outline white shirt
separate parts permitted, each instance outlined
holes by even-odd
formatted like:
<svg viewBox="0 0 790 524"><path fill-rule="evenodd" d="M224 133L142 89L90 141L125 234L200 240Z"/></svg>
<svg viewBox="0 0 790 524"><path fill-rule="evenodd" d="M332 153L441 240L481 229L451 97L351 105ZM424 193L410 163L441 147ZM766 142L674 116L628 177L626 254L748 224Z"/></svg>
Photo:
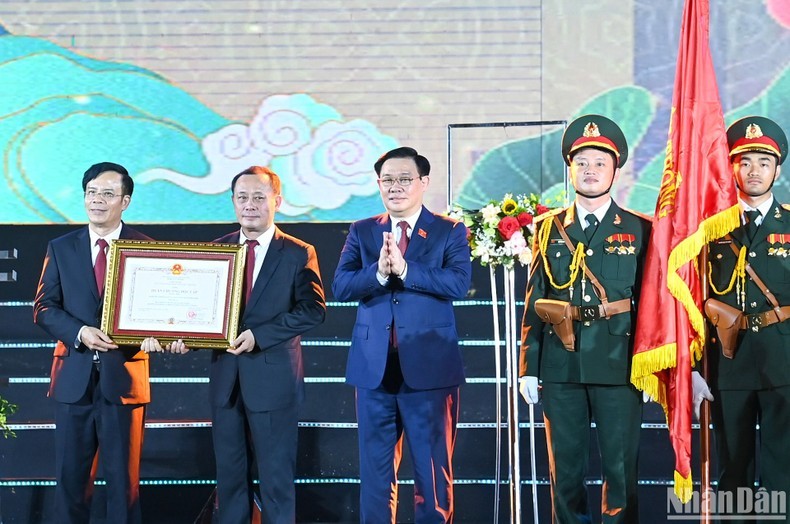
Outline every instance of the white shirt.
<svg viewBox="0 0 790 524"><path fill-rule="evenodd" d="M255 263L253 271L253 280L252 285L254 285L262 266L265 257L274 235L275 229L274 223L269 228L256 239L259 244L254 248L255 256ZM244 244L248 239L242 231L240 231L239 243Z"/></svg>
<svg viewBox="0 0 790 524"><path fill-rule="evenodd" d="M605 204L601 206L593 212L590 211L584 208L579 202L575 202L577 216L585 221L581 224L583 229L590 225L587 221L586 218L588 214L592 214L598 219L598 223L601 224L603 221L603 219L611 205L613 199L609 198Z"/></svg>
<svg viewBox="0 0 790 524"><path fill-rule="evenodd" d="M111 245L113 240L118 240L123 226L122 222L117 228L108 234L102 237L100 236L89 227L89 233L91 245L91 251L92 263L94 266L99 252L99 247L96 242L101 238L107 241L108 245Z"/></svg>
<svg viewBox="0 0 790 524"><path fill-rule="evenodd" d="M772 197L767 199L756 208L751 207L742 200L739 199L739 203L742 209L742 223L746 224L745 213L747 211L759 210L760 216L757 217L755 221L757 226L761 225L764 217L769 213L774 202L773 195Z"/></svg>
<svg viewBox="0 0 790 524"><path fill-rule="evenodd" d="M117 228L105 236L100 236L89 227L88 226L91 249L92 266L94 266L100 249L96 242L101 238L107 241L109 247L114 240L118 240L123 226L122 221ZM82 340L81 336L84 330L88 326L82 326L79 331L74 345L77 347L81 344ZM94 361L98 362L99 358L97 353L94 353Z"/></svg>

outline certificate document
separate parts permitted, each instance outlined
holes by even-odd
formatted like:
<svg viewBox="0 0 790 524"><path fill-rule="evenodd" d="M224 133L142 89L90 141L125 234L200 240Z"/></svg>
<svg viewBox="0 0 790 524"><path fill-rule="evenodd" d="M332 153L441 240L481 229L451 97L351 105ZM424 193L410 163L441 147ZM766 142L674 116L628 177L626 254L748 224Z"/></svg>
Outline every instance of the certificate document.
<svg viewBox="0 0 790 524"><path fill-rule="evenodd" d="M116 343L137 344L150 335L164 343L179 339L194 347L227 348L236 337L237 333L246 246L209 243L183 243L122 240L113 242L111 246L102 323L102 328Z"/></svg>

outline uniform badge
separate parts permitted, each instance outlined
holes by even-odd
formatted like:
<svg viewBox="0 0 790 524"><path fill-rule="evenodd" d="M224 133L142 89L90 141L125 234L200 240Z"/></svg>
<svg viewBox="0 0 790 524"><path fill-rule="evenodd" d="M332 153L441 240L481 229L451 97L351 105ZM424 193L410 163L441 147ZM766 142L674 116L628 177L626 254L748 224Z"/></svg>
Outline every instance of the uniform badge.
<svg viewBox="0 0 790 524"><path fill-rule="evenodd" d="M614 220L613 223L615 225L620 225L622 221L620 216L619 214L615 214Z"/></svg>
<svg viewBox="0 0 790 524"><path fill-rule="evenodd" d="M783 234L773 233L768 235L766 239L769 245L768 254L770 256L779 256L786 258L790 253L790 249L786 248L784 245L790 243L790 234Z"/></svg>
<svg viewBox="0 0 790 524"><path fill-rule="evenodd" d="M635 235L626 233L619 233L608 236L605 240L606 244L604 249L608 254L627 255L634 255L636 248L632 245L635 240Z"/></svg>
<svg viewBox="0 0 790 524"><path fill-rule="evenodd" d="M782 217L781 216L780 211L778 205L775 209L774 218L778 219Z"/></svg>
<svg viewBox="0 0 790 524"><path fill-rule="evenodd" d="M762 131L759 125L754 123L747 126L745 134L745 139L754 139L761 138L763 135Z"/></svg>
<svg viewBox="0 0 790 524"><path fill-rule="evenodd" d="M583 137L601 137L600 132L598 127L596 123L592 122L588 122L583 131Z"/></svg>

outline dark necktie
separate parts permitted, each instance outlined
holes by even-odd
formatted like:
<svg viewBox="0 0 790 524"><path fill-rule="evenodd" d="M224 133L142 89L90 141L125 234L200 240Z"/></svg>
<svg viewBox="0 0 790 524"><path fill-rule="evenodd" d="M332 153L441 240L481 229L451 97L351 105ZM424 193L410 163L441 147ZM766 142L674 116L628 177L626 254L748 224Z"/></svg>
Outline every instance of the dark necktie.
<svg viewBox="0 0 790 524"><path fill-rule="evenodd" d="M100 238L95 243L100 247L94 265L94 273L100 298L103 294L105 283L107 264L107 255L106 250L108 246L108 242L104 239Z"/></svg>
<svg viewBox="0 0 790 524"><path fill-rule="evenodd" d="M244 297L243 297L245 305L248 301L253 287L255 260L255 247L259 245L258 240L246 240L247 248L245 268Z"/></svg>
<svg viewBox="0 0 790 524"><path fill-rule="evenodd" d="M598 220L595 215L591 213L592 214L587 214L585 218L588 224L588 225L584 230L587 241L590 242L599 224Z"/></svg>
<svg viewBox="0 0 790 524"><path fill-rule="evenodd" d="M400 221L397 225L401 230L401 234L400 238L398 242L398 247L402 255L404 256L409 243L409 238L407 232L409 228L409 225L407 221Z"/></svg>
<svg viewBox="0 0 790 524"><path fill-rule="evenodd" d="M757 219L761 216L761 212L758 210L752 210L744 212L747 219L746 230L748 238L750 242L754 239L758 228Z"/></svg>

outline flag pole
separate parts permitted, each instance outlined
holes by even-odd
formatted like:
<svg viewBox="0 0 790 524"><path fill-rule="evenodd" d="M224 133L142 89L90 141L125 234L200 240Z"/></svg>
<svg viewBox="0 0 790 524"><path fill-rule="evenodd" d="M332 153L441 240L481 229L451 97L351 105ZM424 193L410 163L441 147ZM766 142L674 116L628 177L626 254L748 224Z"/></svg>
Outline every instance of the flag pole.
<svg viewBox="0 0 790 524"><path fill-rule="evenodd" d="M700 464L701 468L700 481L700 523L705 524L710 524L710 500L711 492L710 469L710 403L703 398L701 406L699 423L700 449ZM709 287L707 266L708 256L708 245L704 244L700 253L700 277L702 304L709 298ZM704 335L703 349L700 364L702 377L709 383L708 354L709 337L707 332L708 327L706 322Z"/></svg>

